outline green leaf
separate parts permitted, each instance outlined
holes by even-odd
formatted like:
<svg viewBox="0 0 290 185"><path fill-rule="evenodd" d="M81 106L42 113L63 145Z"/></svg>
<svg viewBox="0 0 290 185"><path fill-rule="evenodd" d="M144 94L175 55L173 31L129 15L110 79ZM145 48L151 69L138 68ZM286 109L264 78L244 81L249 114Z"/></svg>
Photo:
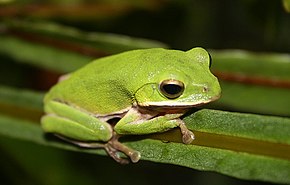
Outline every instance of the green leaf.
<svg viewBox="0 0 290 185"><path fill-rule="evenodd" d="M92 60L93 58L69 51L63 50L45 45L42 44L29 42L21 39L9 36L0 35L1 44L0 45L0 54L8 56L18 62L28 64L35 66L40 67L59 72L64 73L70 72L74 70L83 66Z"/></svg>
<svg viewBox="0 0 290 185"><path fill-rule="evenodd" d="M256 113L277 115L290 116L290 72L290 54L266 53L257 53L240 50L226 50L222 51L211 51L213 60L212 71L220 80L222 91L222 98L216 102L214 108L220 108L224 110L233 110L241 112L251 112Z"/></svg>
<svg viewBox="0 0 290 185"><path fill-rule="evenodd" d="M204 110L199 111L192 115L184 118L185 122L191 122L190 129L195 130L202 132L218 134L251 139L260 141L264 141L268 142L290 144L290 118L285 118L270 116L264 116L252 114L235 113L225 112L227 111L208 110L204 109Z"/></svg>
<svg viewBox="0 0 290 185"><path fill-rule="evenodd" d="M162 143L160 140L143 140L139 142L131 143L129 146L133 147L141 152L142 156L147 160L178 165L200 170L213 171L228 175L242 179L268 181L278 183L290 183L290 170L289 172L290 163L289 161L280 159L262 156L254 155L246 153L208 147L193 145L186 145L174 143Z"/></svg>
<svg viewBox="0 0 290 185"><path fill-rule="evenodd" d="M181 135L179 129L174 129L165 133L142 136L128 136L121 138L125 144L141 152L142 156L141 160L147 160L178 165L200 170L213 171L243 179L259 180L280 183L290 183L290 119L276 117L237 113L204 109L188 115L183 118L189 128L194 131L196 138L193 144L187 145L181 143ZM105 155L104 150L94 150L82 149L65 143L59 140L45 137L37 121L31 121L23 119L13 118L2 114L0 117L0 135L13 138L34 142L43 145L52 146L69 150L99 154ZM30 97L21 93L18 95L24 99L30 99ZM40 101L35 98L35 104L41 105ZM13 93L13 88L9 90ZM12 103L14 99L10 99Z"/></svg>
<svg viewBox="0 0 290 185"><path fill-rule="evenodd" d="M0 49L0 54L8 56L19 62L28 63L32 65L49 69L65 73L73 71L90 62L95 58L107 55L135 49L162 47L167 47L166 45L160 42L145 39L137 38L122 35L94 32L87 32L76 29L72 27L68 27L48 22L32 22L11 20L0 24L0 26L4 28L0 35L1 42Z"/></svg>
<svg viewBox="0 0 290 185"><path fill-rule="evenodd" d="M44 93L37 92L29 90L12 88L4 86L0 86L0 102L3 103L13 105L11 104L24 108L28 107L32 109L41 110L42 108L42 101L44 94Z"/></svg>
<svg viewBox="0 0 290 185"><path fill-rule="evenodd" d="M15 117L29 119L37 121L39 120L43 112L42 109L43 106L42 101L44 94L42 93L28 90L22 89L11 88L3 86L0 86L0 112L3 114L9 115Z"/></svg>
<svg viewBox="0 0 290 185"><path fill-rule="evenodd" d="M223 75L224 73L228 74L239 74L241 78L252 77L252 78L256 77L265 78L271 80L275 80L271 78L275 78L276 83L280 82L277 80L285 80L287 83L290 79L290 73L289 75L290 66L290 55L285 53L286 54L280 53L263 53L253 52L242 50L221 50L219 51L215 50L211 50L210 52L214 61L213 60L212 69L215 73ZM265 81L265 85L270 85L271 81L269 81L268 84ZM278 86L280 84L275 84ZM244 79L240 79L241 81Z"/></svg>
<svg viewBox="0 0 290 185"><path fill-rule="evenodd" d="M7 27L8 33L11 32L16 36L20 36L17 30L21 30L20 34L21 33L31 34L43 38L48 38L52 39L59 40L73 44L79 44L84 47L91 47L97 51L98 50L111 54L129 50L146 48L163 47L167 47L166 45L160 42L155 41L147 39L135 38L123 35L106 33L96 32L87 32L79 30L75 28L61 25L50 22L33 22L17 21L9 21L5 26Z"/></svg>

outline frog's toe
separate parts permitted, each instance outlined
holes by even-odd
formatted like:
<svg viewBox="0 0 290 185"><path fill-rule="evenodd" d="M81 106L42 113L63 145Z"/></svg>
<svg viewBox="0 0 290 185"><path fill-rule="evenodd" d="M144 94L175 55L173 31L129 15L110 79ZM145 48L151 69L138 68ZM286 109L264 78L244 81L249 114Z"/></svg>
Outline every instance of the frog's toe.
<svg viewBox="0 0 290 185"><path fill-rule="evenodd" d="M128 154L128 155L133 163L135 163L139 161L141 157L141 156L140 152L136 151L130 151Z"/></svg>
<svg viewBox="0 0 290 185"><path fill-rule="evenodd" d="M117 162L121 164L127 164L130 162L126 159L124 159L120 157L118 149L117 151L114 146L113 147L110 143L106 143L108 144L105 144L105 149L108 155L111 157Z"/></svg>
<svg viewBox="0 0 290 185"><path fill-rule="evenodd" d="M141 156L140 152L134 150L119 142L118 139L119 136L116 134L114 134L113 138L105 145L108 145L110 147L110 151L108 152L110 156L111 156L118 162L125 159L120 158L118 152L118 151L123 153L128 157L129 157L132 162L135 163L139 161L141 157ZM123 164L124 164L123 161L120 162ZM112 153L110 154L109 152L110 152Z"/></svg>
<svg viewBox="0 0 290 185"><path fill-rule="evenodd" d="M178 119L179 123L179 126L181 130L182 136L182 140L184 144L190 144L195 138L194 134L187 128L185 124L182 120Z"/></svg>
<svg viewBox="0 0 290 185"><path fill-rule="evenodd" d="M182 133L183 137L182 135L182 140L184 144L190 144L195 138L194 134L192 134L194 133L188 130L187 130Z"/></svg>

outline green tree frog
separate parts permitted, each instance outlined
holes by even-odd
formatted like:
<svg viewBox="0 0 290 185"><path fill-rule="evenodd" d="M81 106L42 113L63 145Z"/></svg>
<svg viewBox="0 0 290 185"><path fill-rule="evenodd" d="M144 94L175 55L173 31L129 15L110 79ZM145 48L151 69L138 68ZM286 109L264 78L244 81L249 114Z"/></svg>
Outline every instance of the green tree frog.
<svg viewBox="0 0 290 185"><path fill-rule="evenodd" d="M198 47L185 52L184 51L163 49L159 48L135 50L98 59L92 62L80 69L70 74L64 76L46 95L44 99L44 104L45 114L40 121L45 132L52 133L81 147L104 148L110 156L120 163L125 163L129 160L120 157L120 152L125 154L133 162L137 162L141 156L139 152L132 149L119 142L118 138L123 135L140 135L167 131L175 127L179 127L181 131L183 143L188 144L194 139L194 135L180 118L186 111L193 107L208 103L219 98L221 91L217 78L210 72L209 68L211 60L207 51Z"/></svg>

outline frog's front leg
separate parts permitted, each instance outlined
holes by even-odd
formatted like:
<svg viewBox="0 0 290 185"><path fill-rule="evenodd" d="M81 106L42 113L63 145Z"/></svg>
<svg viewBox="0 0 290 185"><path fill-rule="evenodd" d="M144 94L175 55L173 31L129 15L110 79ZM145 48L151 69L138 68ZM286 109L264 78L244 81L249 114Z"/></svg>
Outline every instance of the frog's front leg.
<svg viewBox="0 0 290 185"><path fill-rule="evenodd" d="M89 114L88 112L82 111L65 103L57 101L51 101L46 104L45 110L47 114L42 117L41 121L42 127L45 132L53 133L55 134L64 140L77 145L81 147L90 148L104 148L110 156L118 162L123 163L127 163L127 160L123 159L119 156L119 150L125 154L130 158L132 162L137 162L140 158L140 153L125 146L118 141L118 137L113 131L111 125L106 122L102 121L94 116L93 114Z"/></svg>
<svg viewBox="0 0 290 185"><path fill-rule="evenodd" d="M155 133L159 132L163 132L176 127L180 127L181 130L183 143L188 144L190 144L194 139L194 134L188 129L183 121L179 118L179 117L184 114L161 114L157 112L153 111L148 111L147 113L141 112L138 108L133 106L123 118L115 125L114 130L119 134L133 134L138 135Z"/></svg>

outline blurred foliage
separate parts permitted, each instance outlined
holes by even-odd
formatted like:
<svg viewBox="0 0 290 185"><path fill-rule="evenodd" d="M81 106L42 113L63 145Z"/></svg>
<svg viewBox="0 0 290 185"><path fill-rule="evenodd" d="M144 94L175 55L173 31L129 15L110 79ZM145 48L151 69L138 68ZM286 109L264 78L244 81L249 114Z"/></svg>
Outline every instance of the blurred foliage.
<svg viewBox="0 0 290 185"><path fill-rule="evenodd" d="M85 64L95 57L99 57L131 49L147 47L167 47L184 50L197 46L212 49L213 63L212 70L220 77L223 91L222 99L209 107L225 110L265 114L289 117L290 113L290 73L289 69L290 29L289 0L280 1L242 0L235 1L227 0L215 1L203 0L125 0L121 1L113 0L100 0L96 1L86 0L50 0L42 1L0 0L0 84L31 90L18 90L20 95L25 97L26 101L19 100L17 105L6 104L14 97L15 92L1 86L0 111L9 116L36 121L42 113L38 111L39 105L33 103L42 99L42 94L29 91L45 91L56 82L59 75L73 70ZM142 161L136 165L120 166L107 157L68 152L36 145L27 142L0 137L1 165L0 172L2 184L94 184L98 183L155 184L176 184L182 182L200 184L206 184L214 182L218 184L269 184L271 183L239 180L211 172L201 172L176 166L153 163ZM59 32L48 32L50 25L58 25ZM23 23L37 23L38 27L27 26ZM19 110L19 107L26 107L32 108L25 112ZM112 43L104 38L111 38ZM222 51L224 49L240 49ZM250 52L240 50L250 50Z"/></svg>
<svg viewBox="0 0 290 185"><path fill-rule="evenodd" d="M14 0L0 6L0 16L4 18L18 17L30 19L43 19L56 21L68 25L72 25L85 30L108 32L153 39L169 44L172 48L187 49L198 45L207 48L223 49L226 48L235 48L260 51L271 51L288 52L290 47L288 34L290 30L289 15L285 11L281 1L245 0L234 1L226 0L219 1L185 0L145 0L135 1L131 0L119 1L112 0L94 1L75 1L72 3L69 1L32 1L20 1ZM51 13L51 16L47 15L38 16L38 12L45 14ZM74 7L79 8L81 13L74 9ZM51 9L56 12L50 12ZM118 9L124 9L119 12ZM86 13L95 15L86 15ZM104 16L98 15L104 13Z"/></svg>
<svg viewBox="0 0 290 185"><path fill-rule="evenodd" d="M287 12L290 12L290 1L288 0L283 0L284 4L284 6Z"/></svg>

